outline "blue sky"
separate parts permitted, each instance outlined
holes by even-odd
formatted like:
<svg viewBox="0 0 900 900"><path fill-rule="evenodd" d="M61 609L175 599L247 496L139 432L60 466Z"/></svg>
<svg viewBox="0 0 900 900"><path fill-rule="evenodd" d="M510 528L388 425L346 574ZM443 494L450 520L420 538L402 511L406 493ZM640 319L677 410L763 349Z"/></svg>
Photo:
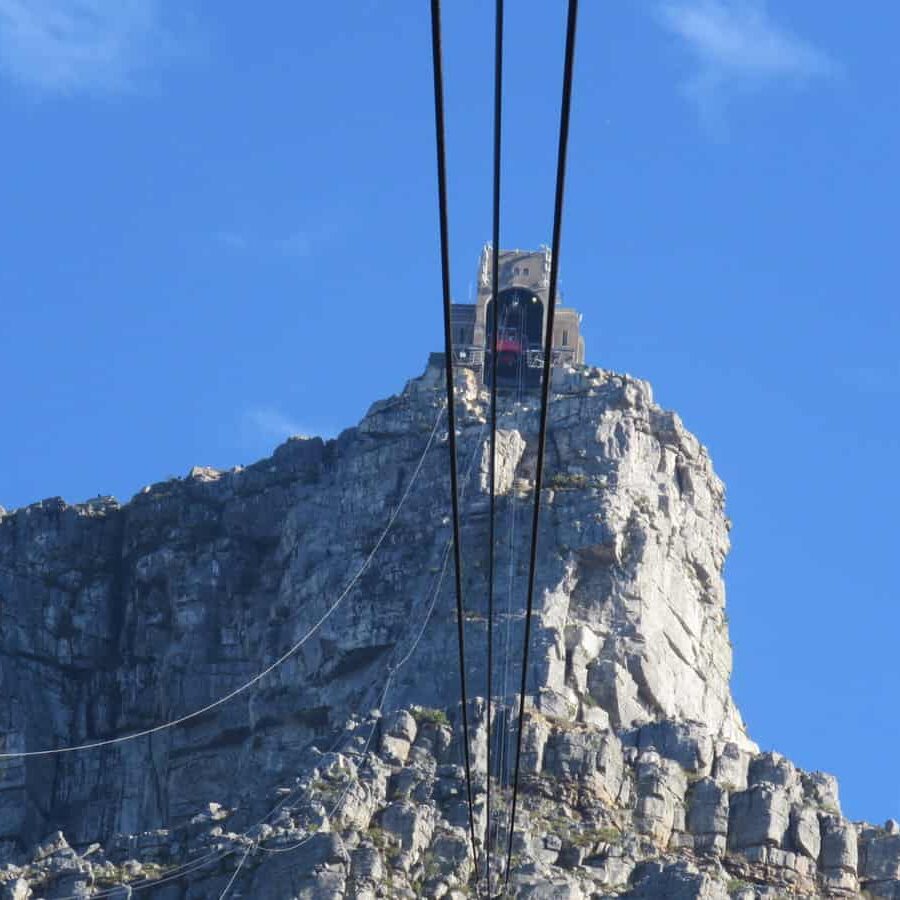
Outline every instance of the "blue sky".
<svg viewBox="0 0 900 900"><path fill-rule="evenodd" d="M250 16L246 3L149 0L0 0L0 245L0 374L3 380L0 503L9 508L57 494L75 501L107 491L125 499L145 484L201 463L225 467L259 458L292 431L332 434L357 421L372 400L397 391L441 341L427 2L272 3ZM805 0L782 4L737 0L651 0L639 3L582 3L561 278L566 300L583 311L589 362L650 379L661 404L676 409L709 449L728 487L734 546L727 569L737 699L756 740L803 765L837 773L847 814L877 820L900 815L900 773L890 749L900 743L900 606L896 584L900 370L896 248L900 6L876 0L857 10ZM502 245L532 247L549 240L565 4L509 0ZM490 223L491 5L455 0L444 10L454 293L465 300Z"/></svg>

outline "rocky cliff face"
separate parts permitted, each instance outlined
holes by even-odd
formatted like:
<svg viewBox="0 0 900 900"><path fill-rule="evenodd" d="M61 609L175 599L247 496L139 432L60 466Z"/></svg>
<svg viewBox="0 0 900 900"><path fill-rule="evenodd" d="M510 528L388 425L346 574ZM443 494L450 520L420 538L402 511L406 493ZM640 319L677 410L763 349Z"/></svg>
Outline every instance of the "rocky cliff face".
<svg viewBox="0 0 900 900"><path fill-rule="evenodd" d="M442 371L431 367L334 441L292 439L257 465L225 472L195 468L183 479L150 486L123 506L108 498L72 507L56 498L1 516L0 530L0 753L30 752L126 737L201 709L241 686L309 634L296 651L250 688L210 712L144 736L77 752L0 759L0 893L10 897L129 896L138 889L157 897L318 897L474 897L460 737L455 602L446 566L449 529ZM705 450L676 417L654 405L648 384L594 368L559 373L552 398L520 799L510 884L514 896L732 898L871 895L900 898L900 827L874 828L842 818L833 777L800 771L778 754L761 754L747 735L728 689L731 663L721 572L729 544L723 489ZM505 847L510 759L522 632L537 423L536 408L510 403L500 420L495 599L495 837ZM486 681L487 400L470 380L460 382L460 463L468 477L463 505L464 576L477 831L485 832Z"/></svg>

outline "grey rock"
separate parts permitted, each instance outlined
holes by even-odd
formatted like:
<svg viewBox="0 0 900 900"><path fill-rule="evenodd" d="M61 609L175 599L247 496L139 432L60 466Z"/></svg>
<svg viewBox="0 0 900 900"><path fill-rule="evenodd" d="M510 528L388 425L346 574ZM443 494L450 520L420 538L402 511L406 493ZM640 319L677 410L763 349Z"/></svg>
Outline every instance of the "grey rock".
<svg viewBox="0 0 900 900"><path fill-rule="evenodd" d="M748 770L751 754L734 742L724 742L717 745L715 760L713 767L713 777L720 784L724 786L730 791L741 791L746 789L748 780Z"/></svg>
<svg viewBox="0 0 900 900"><path fill-rule="evenodd" d="M435 815L433 807L425 805L417 805L404 801L397 801L388 805L381 815L380 822L385 831L392 833L398 838L401 850L401 866L407 871L430 842L435 822Z"/></svg>
<svg viewBox="0 0 900 900"><path fill-rule="evenodd" d="M251 872L245 882L245 895L249 897L296 897L305 900L337 900L345 895L345 890L350 864L349 857L339 836L332 834L317 834L290 853L274 854ZM206 892L205 896L217 897L225 886L226 878L215 888ZM227 878L231 875L233 870L228 869Z"/></svg>
<svg viewBox="0 0 900 900"><path fill-rule="evenodd" d="M517 897L526 898L530 900L585 900L586 895L578 884L561 877L551 878L530 876L518 876L515 880L515 891Z"/></svg>
<svg viewBox="0 0 900 900"><path fill-rule="evenodd" d="M839 791L837 779L833 775L816 771L818 772L805 773L801 775L805 795L813 804L832 813L840 813Z"/></svg>
<svg viewBox="0 0 900 900"><path fill-rule="evenodd" d="M792 800L800 799L804 793L800 774L791 761L777 753L767 752L754 757L750 760L748 772L748 784L752 786L764 784L779 787Z"/></svg>
<svg viewBox="0 0 900 900"><path fill-rule="evenodd" d="M384 874L384 866L381 854L377 849L371 846L357 848L351 855L352 864L351 869L352 877L358 882L366 881L379 882Z"/></svg>
<svg viewBox="0 0 900 900"><path fill-rule="evenodd" d="M74 857L75 855L64 835L61 831L56 831L40 843L35 849L33 853L33 858L39 861L51 856L59 854L64 854L70 857Z"/></svg>
<svg viewBox="0 0 900 900"><path fill-rule="evenodd" d="M827 871L841 869L856 875L858 862L858 837L856 827L836 816L824 816L821 821L821 861L823 869Z"/></svg>
<svg viewBox="0 0 900 900"><path fill-rule="evenodd" d="M900 880L900 835L888 834L878 834L869 832L862 835L860 842L859 877L863 882L878 881Z"/></svg>
<svg viewBox="0 0 900 900"><path fill-rule="evenodd" d="M676 762L661 758L655 751L644 751L639 758L636 768L637 781L636 794L635 823L639 832L648 836L662 846L666 846L674 830L684 830L684 800L686 788L686 774Z"/></svg>
<svg viewBox="0 0 900 900"><path fill-rule="evenodd" d="M678 863L671 865L653 861L639 865L634 871L632 879L633 886L622 896L636 900L656 900L661 897L670 900L727 900L729 895L724 882L699 871L688 863Z"/></svg>
<svg viewBox="0 0 900 900"><path fill-rule="evenodd" d="M761 754L748 736L729 689L731 665L722 573L729 542L723 490L705 449L673 413L658 408L646 382L584 366L555 372L527 691L513 880L516 897L664 897L720 900L735 875L754 883L754 900L791 893L851 895L862 886L876 896L894 896L900 877L900 833L844 822L833 776L802 772L778 753ZM233 886L234 897L466 897L473 889L460 708L452 576L433 595L448 538L446 440L442 429L388 536L348 597L294 653L249 692L185 726L87 754L0 765L0 882L7 895L85 895L113 881L124 898L173 865L230 850L229 864L211 865L147 892L164 900L217 900L246 848L252 849ZM0 744L3 750L33 750L128 734L208 704L254 677L321 618L368 557L420 459L443 400L443 371L434 365L397 395L374 404L361 423L333 440L292 438L259 463L227 471L195 466L186 477L151 485L125 504L103 497L75 506L54 498L0 516ZM460 467L473 470L462 501L467 641L480 648L486 638L485 573L480 563L487 537L488 395L463 371L458 376ZM523 528L535 474L536 418L533 398L501 410L497 466L497 520ZM485 831L487 729L484 655L466 657L476 832ZM524 547L498 540L496 565L513 597L525 594ZM493 728L516 739L516 697L496 697ZM525 623L502 609L495 626L520 647ZM507 797L497 781L495 814L502 844Z"/></svg>
<svg viewBox="0 0 900 900"><path fill-rule="evenodd" d="M728 836L728 845L730 849L741 850L766 845L781 846L788 826L790 807L789 799L785 791L768 783L760 783L752 786L745 791L736 793L731 796Z"/></svg>
<svg viewBox="0 0 900 900"><path fill-rule="evenodd" d="M588 781L600 797L612 802L621 795L624 773L624 761L620 742L613 732L567 728L553 730L546 741L543 757L543 772L556 778L567 780Z"/></svg>
<svg viewBox="0 0 900 900"><path fill-rule="evenodd" d="M386 717L383 723L383 729L386 734L392 737L403 740L411 744L415 741L417 733L417 727L415 719L408 711L400 709L395 711Z"/></svg>
<svg viewBox="0 0 900 900"><path fill-rule="evenodd" d="M34 895L27 881L23 878L15 878L14 880L6 882L2 887L2 894L3 900L30 900Z"/></svg>
<svg viewBox="0 0 900 900"><path fill-rule="evenodd" d="M388 763L399 766L404 765L409 754L411 747L410 742L403 738L386 734L382 737L381 744L381 752L382 756Z"/></svg>
<svg viewBox="0 0 900 900"><path fill-rule="evenodd" d="M819 816L814 808L806 806L792 808L790 816L790 829L791 843L796 850L814 860L818 860L821 848L821 840Z"/></svg>
<svg viewBox="0 0 900 900"><path fill-rule="evenodd" d="M637 746L642 750L649 749L655 750L662 756L676 762L689 773L705 775L711 771L713 760L713 740L708 729L699 723L664 720L642 726L638 732Z"/></svg>
<svg viewBox="0 0 900 900"><path fill-rule="evenodd" d="M698 851L719 854L723 853L726 847L729 817L729 796L725 788L710 778L702 778L690 786L686 800L686 828L694 837L693 846Z"/></svg>
<svg viewBox="0 0 900 900"><path fill-rule="evenodd" d="M545 747L551 731L551 725L542 717L530 716L524 723L522 740L521 767L521 773L537 775L542 771L543 767Z"/></svg>

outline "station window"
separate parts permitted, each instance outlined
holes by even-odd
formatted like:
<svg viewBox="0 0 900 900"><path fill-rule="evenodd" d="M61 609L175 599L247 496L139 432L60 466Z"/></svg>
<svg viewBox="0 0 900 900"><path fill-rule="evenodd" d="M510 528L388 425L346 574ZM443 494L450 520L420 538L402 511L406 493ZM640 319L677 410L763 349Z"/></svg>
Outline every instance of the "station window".
<svg viewBox="0 0 900 900"><path fill-rule="evenodd" d="M517 276L520 274L520 270L518 266L517 266L515 267L514 268L513 273L516 277Z"/></svg>
<svg viewBox="0 0 900 900"><path fill-rule="evenodd" d="M523 275L528 276L529 274L529 269L528 267L524 267L523 270Z"/></svg>

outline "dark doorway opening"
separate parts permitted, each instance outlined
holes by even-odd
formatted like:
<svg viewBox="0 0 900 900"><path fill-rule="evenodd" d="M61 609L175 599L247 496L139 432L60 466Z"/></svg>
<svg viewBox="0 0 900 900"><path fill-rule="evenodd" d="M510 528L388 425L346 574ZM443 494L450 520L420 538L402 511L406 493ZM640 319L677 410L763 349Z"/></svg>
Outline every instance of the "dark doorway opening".
<svg viewBox="0 0 900 900"><path fill-rule="evenodd" d="M498 387L531 386L540 382L541 367L533 365L535 352L542 350L543 339L544 309L541 299L533 292L525 288L514 287L500 292L498 302L499 333L497 343L497 359L493 359L494 344L493 325L493 301L489 300L485 308L486 316L485 379L489 384L495 373Z"/></svg>

